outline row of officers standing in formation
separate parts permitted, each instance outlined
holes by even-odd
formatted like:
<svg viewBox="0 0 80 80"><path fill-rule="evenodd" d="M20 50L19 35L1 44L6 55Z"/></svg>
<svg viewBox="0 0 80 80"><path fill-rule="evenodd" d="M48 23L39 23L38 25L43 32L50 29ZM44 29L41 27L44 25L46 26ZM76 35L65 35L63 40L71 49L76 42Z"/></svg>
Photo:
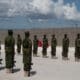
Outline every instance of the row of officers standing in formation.
<svg viewBox="0 0 80 80"><path fill-rule="evenodd" d="M18 33L17 42L17 51L19 55L21 52L21 47L22 45L23 57L23 62L24 68L23 66L24 71L24 75L26 76L30 76L30 70L32 69L31 66L32 64L33 66L32 59L32 52L33 52L33 56L37 57L39 55L37 55L39 43L39 41L36 34L35 36L34 34L33 44L32 42L30 38L29 39L30 35L29 31L26 31L25 34L25 39L24 37L23 41ZM15 40L13 36L13 32L12 30L8 30L8 35L5 39L5 60L6 72L9 73L13 72L14 71L13 68L15 64L14 58L15 56ZM64 34L64 37L62 41L62 59L67 60L68 60L68 56L69 42L70 42L68 37L67 34ZM75 41L75 60L78 61L79 61L80 57L80 34L77 34L77 37ZM56 52L57 40L55 36L55 34L52 35L51 44L51 57L54 59L58 58L56 56ZM46 58L47 56L48 40L46 35L45 34L43 37L42 48L42 52L43 58ZM3 59L0 59L0 64L2 60ZM33 51L32 49L32 43L33 45Z"/></svg>

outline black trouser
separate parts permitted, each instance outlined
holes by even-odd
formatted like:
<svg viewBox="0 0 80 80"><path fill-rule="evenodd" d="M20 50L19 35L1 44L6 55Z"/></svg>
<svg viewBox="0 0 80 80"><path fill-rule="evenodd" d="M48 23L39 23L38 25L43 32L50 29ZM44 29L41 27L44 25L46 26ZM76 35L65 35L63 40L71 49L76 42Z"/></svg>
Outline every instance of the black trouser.
<svg viewBox="0 0 80 80"><path fill-rule="evenodd" d="M63 47L62 57L63 56L64 57L68 57L68 47Z"/></svg>
<svg viewBox="0 0 80 80"><path fill-rule="evenodd" d="M17 52L20 53L21 51L21 45L18 45L17 48Z"/></svg>
<svg viewBox="0 0 80 80"><path fill-rule="evenodd" d="M45 56L47 55L47 48L43 47L43 52L42 50L43 56Z"/></svg>
<svg viewBox="0 0 80 80"><path fill-rule="evenodd" d="M14 55L9 54L7 53L5 60L6 58L6 68L13 68L14 64Z"/></svg>
<svg viewBox="0 0 80 80"><path fill-rule="evenodd" d="M26 63L26 65L24 62L24 71L27 71L28 72L28 76L30 76L31 64Z"/></svg>
<svg viewBox="0 0 80 80"><path fill-rule="evenodd" d="M37 49L39 48L34 48L33 50L33 54L37 55Z"/></svg>
<svg viewBox="0 0 80 80"><path fill-rule="evenodd" d="M80 47L76 47L75 52L75 57L80 58Z"/></svg>
<svg viewBox="0 0 80 80"><path fill-rule="evenodd" d="M51 50L51 56L56 56L56 47L52 47Z"/></svg>

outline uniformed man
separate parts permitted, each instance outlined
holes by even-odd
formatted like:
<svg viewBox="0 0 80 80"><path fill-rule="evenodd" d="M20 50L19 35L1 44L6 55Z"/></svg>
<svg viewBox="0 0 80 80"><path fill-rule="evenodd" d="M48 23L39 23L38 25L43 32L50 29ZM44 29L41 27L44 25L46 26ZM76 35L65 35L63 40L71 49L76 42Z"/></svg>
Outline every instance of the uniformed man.
<svg viewBox="0 0 80 80"><path fill-rule="evenodd" d="M77 37L75 41L75 61L79 61L80 57L80 34L77 34Z"/></svg>
<svg viewBox="0 0 80 80"><path fill-rule="evenodd" d="M1 52L1 40L0 43L0 64L2 64Z"/></svg>
<svg viewBox="0 0 80 80"><path fill-rule="evenodd" d="M56 55L56 51L57 41L54 34L53 36L52 34L51 45L51 57L56 59L57 58Z"/></svg>
<svg viewBox="0 0 80 80"><path fill-rule="evenodd" d="M17 40L17 51L19 55L21 52L21 48L22 40L19 34L18 33Z"/></svg>
<svg viewBox="0 0 80 80"><path fill-rule="evenodd" d="M12 30L8 30L8 35L5 39L5 59L7 72L10 73L13 71L14 64L14 60L15 50L14 46L15 48L15 40L13 36L13 31Z"/></svg>
<svg viewBox="0 0 80 80"><path fill-rule="evenodd" d="M33 44L33 56L37 56L38 46L38 42L37 35L34 35Z"/></svg>
<svg viewBox="0 0 80 80"><path fill-rule="evenodd" d="M47 57L47 52L48 44L48 40L45 34L43 37L43 48L42 53L43 57L47 58L45 57Z"/></svg>
<svg viewBox="0 0 80 80"><path fill-rule="evenodd" d="M62 42L62 47L63 49L62 53L62 57L64 60L68 60L68 54L69 42L69 37L68 39L67 34L65 34Z"/></svg>
<svg viewBox="0 0 80 80"><path fill-rule="evenodd" d="M22 43L23 51L23 58L24 70L24 76L30 76L30 72L32 63L32 43L30 39L29 38L30 34L27 30L27 32L25 32L25 38L23 40L23 45Z"/></svg>

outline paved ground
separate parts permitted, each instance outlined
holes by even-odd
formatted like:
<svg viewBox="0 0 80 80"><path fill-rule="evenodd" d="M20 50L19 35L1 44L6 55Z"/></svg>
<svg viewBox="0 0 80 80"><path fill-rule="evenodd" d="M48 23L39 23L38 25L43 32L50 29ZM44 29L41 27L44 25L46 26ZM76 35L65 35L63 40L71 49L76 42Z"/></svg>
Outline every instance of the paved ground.
<svg viewBox="0 0 80 80"><path fill-rule="evenodd" d="M38 55L41 57L33 57L33 61L34 65L33 65L31 73L31 77L24 77L23 68L22 59L22 55L18 55L16 52L15 58L16 62L17 60L16 67L14 67L15 70L13 74L7 74L5 70L5 63L4 59L5 61L4 47L2 44L1 56L3 59L3 65L0 65L0 80L80 80L80 62L75 62L74 57L74 48L70 48L69 51L69 56L70 60L66 61L62 60L61 54L62 50L62 49L61 47L57 47L57 55L58 59L51 59L50 52L50 46L48 49L48 56L50 57L46 58L42 58L41 49L42 48L39 48L38 53Z"/></svg>

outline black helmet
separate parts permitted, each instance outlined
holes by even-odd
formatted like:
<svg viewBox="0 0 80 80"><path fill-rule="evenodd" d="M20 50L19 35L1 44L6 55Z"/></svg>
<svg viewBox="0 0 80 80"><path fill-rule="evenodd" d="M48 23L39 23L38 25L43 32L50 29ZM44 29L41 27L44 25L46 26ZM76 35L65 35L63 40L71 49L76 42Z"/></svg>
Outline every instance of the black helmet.
<svg viewBox="0 0 80 80"><path fill-rule="evenodd" d="M25 36L28 37L29 37L30 34L28 30L26 33L25 31Z"/></svg>
<svg viewBox="0 0 80 80"><path fill-rule="evenodd" d="M46 34L44 34L44 38L46 38Z"/></svg>
<svg viewBox="0 0 80 80"><path fill-rule="evenodd" d="M19 37L20 37L20 34L16 35Z"/></svg>
<svg viewBox="0 0 80 80"><path fill-rule="evenodd" d="M67 36L67 34L64 34L65 39Z"/></svg>
<svg viewBox="0 0 80 80"><path fill-rule="evenodd" d="M37 35L34 35L34 38L37 38Z"/></svg>
<svg viewBox="0 0 80 80"><path fill-rule="evenodd" d="M78 39L80 37L80 33L78 33L77 35Z"/></svg>
<svg viewBox="0 0 80 80"><path fill-rule="evenodd" d="M55 34L53 34L52 37L55 37Z"/></svg>
<svg viewBox="0 0 80 80"><path fill-rule="evenodd" d="M8 30L8 34L11 35L13 35L13 31L12 30Z"/></svg>

